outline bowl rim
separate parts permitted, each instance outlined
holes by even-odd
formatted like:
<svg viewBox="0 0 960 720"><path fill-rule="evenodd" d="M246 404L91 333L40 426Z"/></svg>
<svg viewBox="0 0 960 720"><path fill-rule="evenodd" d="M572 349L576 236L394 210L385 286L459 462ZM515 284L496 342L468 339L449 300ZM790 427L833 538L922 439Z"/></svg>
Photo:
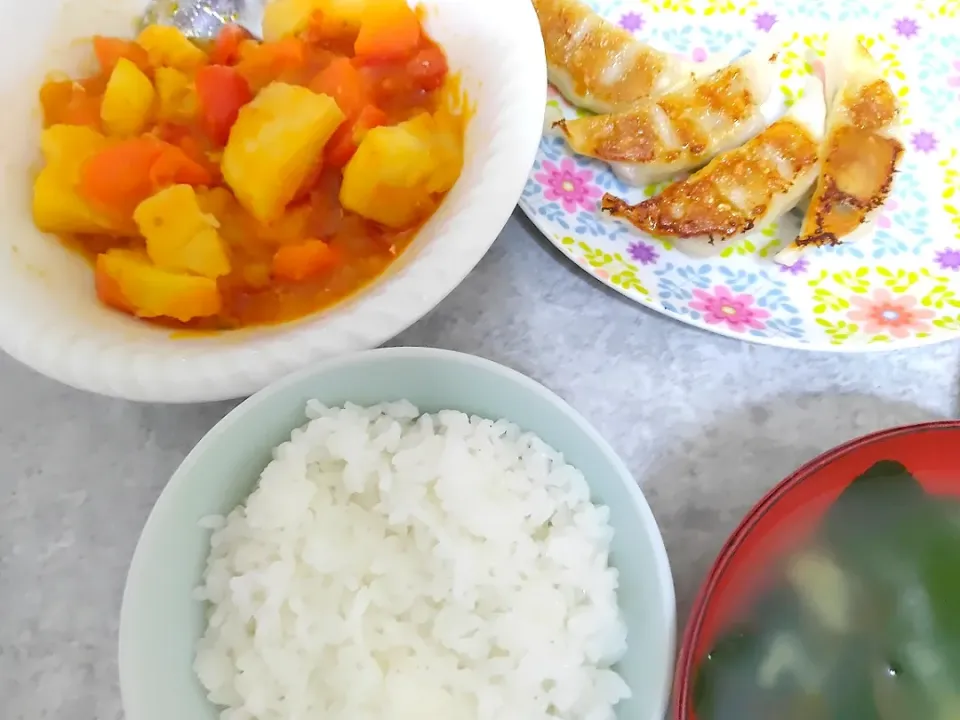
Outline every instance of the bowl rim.
<svg viewBox="0 0 960 720"><path fill-rule="evenodd" d="M477 91L485 95L472 120L489 107L493 116L488 134L481 125L472 155L451 194L458 193L456 211L441 217L450 195L417 235L430 232L429 242L412 249L372 282L331 307L285 323L171 339L166 328L101 330L71 316L50 315L46 322L12 308L0 309L0 350L43 375L77 389L131 401L172 404L226 400L249 395L312 361L376 347L410 327L443 301L475 269L508 223L529 176L542 135L542 113L546 103L547 71L542 35L532 4L495 0L489 11L509 19L510 33L497 32L492 23L487 32L494 49L509 39L511 64L497 63L496 68L477 73ZM429 9L428 18L465 15L457 0L421 0ZM505 106L516 106L516 111L501 111ZM131 324L143 322L117 316ZM464 67L475 67L473 59Z"/></svg>
<svg viewBox="0 0 960 720"><path fill-rule="evenodd" d="M780 500L798 485L831 465L841 457L892 438L935 430L960 430L960 420L937 420L879 430L850 440L824 452L810 460L778 483L753 505L724 543L700 587L684 628L673 679L673 698L671 703L670 720L688 720L692 708L689 700L695 660L694 653L706 613L718 584L746 537L751 534L759 520Z"/></svg>
<svg viewBox="0 0 960 720"><path fill-rule="evenodd" d="M465 365L479 371L499 375L540 396L549 403L554 411L568 417L612 464L619 480L626 488L641 519L644 532L651 542L657 592L664 615L660 620L666 627L668 668L652 720L663 718L669 706L672 675L668 669L675 662L676 644L676 598L672 570L659 525L638 482L616 450L576 409L547 387L527 375L492 360L453 350L405 346L365 350L322 360L314 363L273 383L241 402L216 423L192 448L168 480L151 509L135 546L124 584L119 617L117 652L121 703L127 720L138 720L140 701L133 700L135 681L129 669L133 664L124 661L131 651L129 597L148 569L143 548L157 541L159 509L172 504L179 488L185 484L193 467L218 437L228 433L269 397L312 376L317 376L351 365L389 361L393 359L432 360Z"/></svg>

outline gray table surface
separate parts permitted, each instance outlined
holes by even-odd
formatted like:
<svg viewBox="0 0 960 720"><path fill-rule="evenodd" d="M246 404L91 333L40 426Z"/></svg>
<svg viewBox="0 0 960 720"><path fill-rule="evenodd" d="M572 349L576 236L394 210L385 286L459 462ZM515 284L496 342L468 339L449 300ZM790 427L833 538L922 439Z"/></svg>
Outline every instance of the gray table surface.
<svg viewBox="0 0 960 720"><path fill-rule="evenodd" d="M578 408L623 455L645 492L661 525L674 572L681 622L712 559L741 516L771 486L809 458L841 442L876 429L957 415L960 345L953 343L891 354L848 356L805 353L750 345L687 327L630 303L587 277L542 240L518 211L480 266L432 313L391 343L451 348L497 360L538 379ZM181 406L132 404L82 393L52 382L0 355L0 717L4 720L111 720L122 717L117 683L116 638L123 581L141 525L168 478L192 446L234 403Z"/></svg>

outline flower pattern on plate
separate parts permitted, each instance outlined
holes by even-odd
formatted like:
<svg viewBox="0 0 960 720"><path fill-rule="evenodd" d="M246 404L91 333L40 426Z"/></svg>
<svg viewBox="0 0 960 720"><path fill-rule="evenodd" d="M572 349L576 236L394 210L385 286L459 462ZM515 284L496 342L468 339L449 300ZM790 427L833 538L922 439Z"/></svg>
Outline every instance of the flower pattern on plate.
<svg viewBox="0 0 960 720"><path fill-rule="evenodd" d="M702 11L705 18L715 14L723 15L733 13L740 15L745 15L758 4L757 0L706 0L706 5Z"/></svg>
<svg viewBox="0 0 960 720"><path fill-rule="evenodd" d="M777 14L770 12L759 12L754 15L753 20L754 27L759 31L764 32L770 32L777 22Z"/></svg>
<svg viewBox="0 0 960 720"><path fill-rule="evenodd" d="M943 176L943 190L941 194L944 211L949 218L954 238L960 240L960 198L960 151L954 148L950 151L949 155L942 160L940 164Z"/></svg>
<svg viewBox="0 0 960 720"><path fill-rule="evenodd" d="M635 33L642 30L645 24L645 18L641 13L634 11L629 11L621 15L618 24L624 29L632 33Z"/></svg>
<svg viewBox="0 0 960 720"><path fill-rule="evenodd" d="M944 127L944 121L948 124L953 120L953 127L960 127L960 117L952 111L960 100L960 41L955 37L931 37L925 39L918 61L917 84L919 93L923 100L930 116L938 118L941 122L937 127Z"/></svg>
<svg viewBox="0 0 960 720"><path fill-rule="evenodd" d="M852 308L847 314L848 319L863 324L863 332L877 337L887 333L894 338L903 339L913 334L930 332L931 326L928 321L935 317L935 311L919 307L915 296L904 294L894 296L887 288L876 288L870 296L854 296L850 298Z"/></svg>
<svg viewBox="0 0 960 720"><path fill-rule="evenodd" d="M692 291L693 297L689 304L692 311L699 312L708 325L724 324L735 332L743 332L748 329L761 330L765 327L765 320L771 316L769 312L756 306L754 297L746 293L732 293L730 289L724 286L716 286L711 292L697 288Z"/></svg>
<svg viewBox="0 0 960 720"><path fill-rule="evenodd" d="M548 160L542 163L541 172L534 175L534 179L542 184L544 198L548 201L558 201L566 212L570 214L576 213L578 209L589 210L595 209L597 199L602 195L601 190L593 183L594 173L590 170L580 170L571 158L564 158L558 165Z"/></svg>
<svg viewBox="0 0 960 720"><path fill-rule="evenodd" d="M926 268L912 269L862 266L856 269L833 272L825 270L808 282L813 291L815 320L831 338L832 343L838 345L854 341L878 344L930 337L936 329L956 319L960 310L960 287L951 287L951 278L942 275L942 267L935 273Z"/></svg>
<svg viewBox="0 0 960 720"><path fill-rule="evenodd" d="M955 271L960 271L960 249L947 248L938 252L935 257L935 261L941 270Z"/></svg>
<svg viewBox="0 0 960 720"><path fill-rule="evenodd" d="M784 42L777 57L778 94L768 103L773 118L799 99L811 73L820 73L831 22L853 21L903 105L905 155L892 192L866 237L857 243L808 251L790 268L773 263L774 254L797 235L801 218L794 212L722 249L716 258L696 259L598 211L598 199L606 191L636 203L660 191L667 183L641 188L626 188L604 163L573 154L560 137L545 135L519 204L546 236L584 271L639 303L699 327L729 336L782 346L859 351L912 345L960 337L960 157L951 142L960 130L960 25L942 21L956 16L957 0L816 0L785 4L769 0L587 0L603 15L654 46L696 61L738 57L768 37ZM552 89L547 102L568 117L583 116Z"/></svg>
<svg viewBox="0 0 960 720"><path fill-rule="evenodd" d="M960 4L955 0L917 0L915 5L917 10L931 19L936 20L949 19L956 18L960 12Z"/></svg>
<svg viewBox="0 0 960 720"><path fill-rule="evenodd" d="M915 18L908 16L903 16L896 19L893 24L894 31L897 36L904 39L913 39L919 34L920 26Z"/></svg>

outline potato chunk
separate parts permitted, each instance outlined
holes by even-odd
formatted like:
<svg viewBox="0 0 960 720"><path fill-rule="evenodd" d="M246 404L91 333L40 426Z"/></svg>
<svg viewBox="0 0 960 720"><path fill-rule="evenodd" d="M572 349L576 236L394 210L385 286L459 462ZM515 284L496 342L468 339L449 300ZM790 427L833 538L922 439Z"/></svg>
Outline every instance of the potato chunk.
<svg viewBox="0 0 960 720"><path fill-rule="evenodd" d="M40 149L47 168L56 168L63 175L75 181L79 181L81 170L88 159L106 147L110 141L101 134L88 126L70 125L54 125L42 131L40 138Z"/></svg>
<svg viewBox="0 0 960 720"><path fill-rule="evenodd" d="M273 0L264 7L262 26L264 41L273 42L290 35L295 35L306 28L313 12L323 4L321 0Z"/></svg>
<svg viewBox="0 0 960 720"><path fill-rule="evenodd" d="M174 68L160 67L155 72L154 80L158 99L157 116L163 122L180 123L187 124L197 115L198 105L197 95L193 82L187 74Z"/></svg>
<svg viewBox="0 0 960 720"><path fill-rule="evenodd" d="M125 58L120 58L113 69L107 84L100 111L103 125L109 135L129 137L140 134L150 120L156 96L152 82L134 63Z"/></svg>
<svg viewBox="0 0 960 720"><path fill-rule="evenodd" d="M320 11L324 18L342 22L354 28L359 27L365 12L370 4L370 0L274 0L265 5L262 25L264 40L270 42L276 41L284 37L301 33L308 25L312 14L316 11Z"/></svg>
<svg viewBox="0 0 960 720"><path fill-rule="evenodd" d="M434 195L450 190L459 175L462 162L459 137L437 123L432 116L424 114L394 126L379 127L369 130L344 171L340 195L341 204L347 209L367 218L394 228L410 227L430 213L435 205Z"/></svg>
<svg viewBox="0 0 960 720"><path fill-rule="evenodd" d="M135 315L147 318L165 316L185 322L194 318L215 315L221 310L221 299L216 282L212 279L164 270L153 265L146 254L138 251L119 249L112 249L98 256L96 264L96 281L98 297L107 304Z"/></svg>
<svg viewBox="0 0 960 720"><path fill-rule="evenodd" d="M243 107L231 131L222 159L222 174L242 205L259 221L267 224L281 216L285 207L294 197L307 175L314 169L326 143L345 117L333 99L325 95L317 94L303 87L274 82L263 89L253 101Z"/></svg>
<svg viewBox="0 0 960 720"><path fill-rule="evenodd" d="M426 183L428 191L432 193L444 193L450 190L456 182L462 169L463 156L461 119L444 110L440 110L434 115L423 113L403 124L421 140L430 144L434 165Z"/></svg>
<svg viewBox="0 0 960 720"><path fill-rule="evenodd" d="M402 125L373 128L368 132L344 170L339 199L343 207L367 218L394 228L409 227L431 210L430 195L424 183L432 171L433 162L430 146Z"/></svg>
<svg viewBox="0 0 960 720"><path fill-rule="evenodd" d="M45 165L34 182L32 210L35 223L42 231L56 233L114 233L122 230L114 221L90 206L79 194L77 190L84 163L108 145L108 140L90 127L71 125L54 125L42 132L40 143Z"/></svg>
<svg viewBox="0 0 960 720"><path fill-rule="evenodd" d="M184 36L180 30L170 26L150 25L142 30L136 41L147 53L151 67L169 67L184 71L192 71L207 63L207 57L203 51Z"/></svg>
<svg viewBox="0 0 960 720"><path fill-rule="evenodd" d="M140 203L134 213L134 219L146 241L147 254L159 268L174 271L184 271L212 279L228 274L231 268L224 243L217 231L218 225L216 218L202 211L193 187L181 184L168 187Z"/></svg>

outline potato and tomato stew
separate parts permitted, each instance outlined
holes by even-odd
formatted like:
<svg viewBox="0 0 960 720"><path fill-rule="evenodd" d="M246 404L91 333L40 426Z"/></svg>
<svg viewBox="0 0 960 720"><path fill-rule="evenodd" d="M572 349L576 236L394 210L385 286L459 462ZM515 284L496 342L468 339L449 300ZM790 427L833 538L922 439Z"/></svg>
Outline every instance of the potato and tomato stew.
<svg viewBox="0 0 960 720"><path fill-rule="evenodd" d="M99 72L78 80L50 80L41 87L43 167L34 183L33 202L34 223L92 259L98 299L115 309L168 326L201 329L226 329L287 321L315 312L354 292L383 271L408 244L457 180L462 166L465 117L460 94L443 52L425 33L417 13L400 0L278 0L266 7L263 42L236 26L226 26L216 40L201 47L171 27L149 26L134 40L93 37Z"/></svg>

